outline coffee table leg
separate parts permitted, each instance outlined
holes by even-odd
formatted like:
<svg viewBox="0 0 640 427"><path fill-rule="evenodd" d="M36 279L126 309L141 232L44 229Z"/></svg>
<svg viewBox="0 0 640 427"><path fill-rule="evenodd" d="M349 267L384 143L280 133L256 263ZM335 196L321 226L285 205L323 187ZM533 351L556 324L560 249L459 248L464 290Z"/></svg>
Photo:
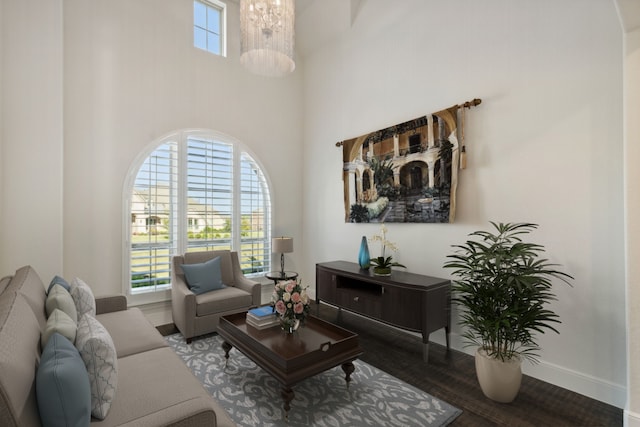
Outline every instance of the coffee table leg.
<svg viewBox="0 0 640 427"><path fill-rule="evenodd" d="M288 387L283 386L281 389L281 397L283 398L284 402L284 419L288 421L288 413L290 409L290 403L293 399L294 397L294 393L292 389Z"/></svg>
<svg viewBox="0 0 640 427"><path fill-rule="evenodd" d="M350 375L354 372L355 368L352 362L347 362L343 364L342 363L342 368L346 375L345 378L347 384L347 388L349 388L349 384L351 380Z"/></svg>
<svg viewBox="0 0 640 427"><path fill-rule="evenodd" d="M229 353L232 348L232 345L225 341L223 341L222 346L222 347L225 352L225 369L228 365Z"/></svg>

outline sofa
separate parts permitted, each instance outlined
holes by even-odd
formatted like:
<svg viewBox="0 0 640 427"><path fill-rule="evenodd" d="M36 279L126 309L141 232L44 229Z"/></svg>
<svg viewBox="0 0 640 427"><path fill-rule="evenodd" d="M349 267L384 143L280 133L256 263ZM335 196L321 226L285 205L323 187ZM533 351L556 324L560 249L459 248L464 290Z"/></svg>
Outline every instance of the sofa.
<svg viewBox="0 0 640 427"><path fill-rule="evenodd" d="M188 252L183 255L174 256L172 260L172 287L171 291L172 313L174 324L186 339L187 343L191 343L192 338L217 331L220 316L247 311L261 304L261 284L244 276L239 263L237 251L221 250L218 251ZM193 286L188 283L183 266L203 265L218 258L221 287L215 290L201 293L194 292Z"/></svg>
<svg viewBox="0 0 640 427"><path fill-rule="evenodd" d="M107 331L112 340L117 362L117 385L108 411L103 419L90 418L90 425L109 426L230 426L235 425L223 409L207 392L182 361L166 343L163 337L149 322L138 308L128 308L125 296L94 298L95 319ZM40 337L48 326L47 312L52 283L48 290L32 266L26 266L17 270L14 275L0 279L0 425L10 427L35 427L50 424L51 419L41 420L40 405L54 403L65 396L47 395L43 398L40 377L40 362L45 360ZM56 332L50 340L56 343L70 344Z"/></svg>

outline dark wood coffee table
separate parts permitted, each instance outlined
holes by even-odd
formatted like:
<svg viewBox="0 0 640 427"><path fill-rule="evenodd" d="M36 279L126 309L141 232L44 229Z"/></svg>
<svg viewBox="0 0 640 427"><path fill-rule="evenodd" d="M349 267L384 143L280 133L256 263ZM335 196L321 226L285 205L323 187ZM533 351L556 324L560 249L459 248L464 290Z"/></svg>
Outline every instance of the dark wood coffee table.
<svg viewBox="0 0 640 427"><path fill-rule="evenodd" d="M347 388L354 369L352 362L362 354L356 334L313 316L307 318L305 325L292 334L285 334L278 325L271 328L260 330L246 324L246 312L221 317L218 328L219 335L224 339L223 346L228 364L230 348L235 347L255 363L274 377L281 384L281 395L284 401L284 417L287 418L290 404L294 397L292 386L302 380L337 366L341 365L344 372Z"/></svg>

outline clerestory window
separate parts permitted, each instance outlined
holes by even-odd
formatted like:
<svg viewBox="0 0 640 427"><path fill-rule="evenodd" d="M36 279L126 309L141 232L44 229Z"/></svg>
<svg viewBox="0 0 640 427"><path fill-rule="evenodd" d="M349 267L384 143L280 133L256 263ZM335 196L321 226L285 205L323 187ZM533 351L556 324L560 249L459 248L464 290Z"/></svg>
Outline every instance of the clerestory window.
<svg viewBox="0 0 640 427"><path fill-rule="evenodd" d="M188 132L184 131L162 140L149 151L132 167L125 190L127 203L124 217L129 219L126 235L128 254L125 264L129 295L170 290L171 256L189 251L205 251L227 249L238 252L241 267L246 276L258 276L271 269L271 207L269 186L261 167L242 144L226 136L210 132Z"/></svg>
<svg viewBox="0 0 640 427"><path fill-rule="evenodd" d="M215 0L194 0L194 46L220 56L226 56L226 4Z"/></svg>

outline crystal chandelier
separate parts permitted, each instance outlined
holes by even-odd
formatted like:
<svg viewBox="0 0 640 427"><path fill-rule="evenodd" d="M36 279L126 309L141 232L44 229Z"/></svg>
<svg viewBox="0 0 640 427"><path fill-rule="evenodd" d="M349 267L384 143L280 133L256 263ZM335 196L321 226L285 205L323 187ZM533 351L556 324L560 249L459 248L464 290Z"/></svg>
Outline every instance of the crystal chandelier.
<svg viewBox="0 0 640 427"><path fill-rule="evenodd" d="M241 55L240 60L241 64L254 73L269 76L283 76L295 70L294 53L294 19L295 9L294 0L240 0Z"/></svg>

